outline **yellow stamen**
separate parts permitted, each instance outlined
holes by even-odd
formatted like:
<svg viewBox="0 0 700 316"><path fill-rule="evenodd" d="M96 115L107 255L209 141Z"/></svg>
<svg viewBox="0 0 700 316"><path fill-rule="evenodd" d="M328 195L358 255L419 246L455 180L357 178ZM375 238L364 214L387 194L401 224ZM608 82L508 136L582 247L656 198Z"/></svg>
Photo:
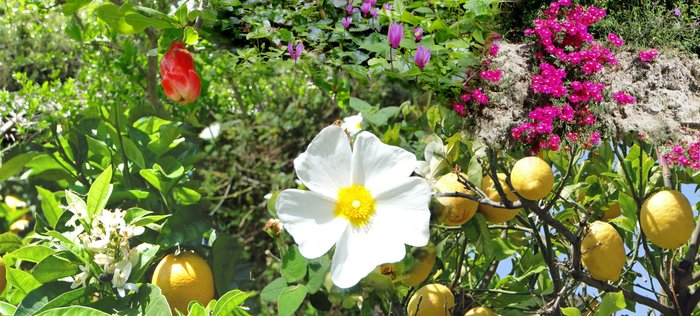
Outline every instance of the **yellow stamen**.
<svg viewBox="0 0 700 316"><path fill-rule="evenodd" d="M335 207L335 215L347 219L353 226L360 227L366 225L375 212L375 201L368 190L363 185L355 185L343 188L338 191L338 201Z"/></svg>

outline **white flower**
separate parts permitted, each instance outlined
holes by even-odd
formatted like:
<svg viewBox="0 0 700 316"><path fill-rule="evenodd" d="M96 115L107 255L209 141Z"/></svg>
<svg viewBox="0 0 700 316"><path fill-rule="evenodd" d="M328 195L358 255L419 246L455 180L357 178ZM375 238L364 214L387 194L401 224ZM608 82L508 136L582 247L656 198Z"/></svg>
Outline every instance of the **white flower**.
<svg viewBox="0 0 700 316"><path fill-rule="evenodd" d="M132 269L132 264L127 258L117 263L115 268L113 277L112 281L112 285L118 292L119 296L123 297L126 295L126 291L132 290L137 291L138 287L132 283L127 283L129 277Z"/></svg>
<svg viewBox="0 0 700 316"><path fill-rule="evenodd" d="M362 115L362 113L359 113L359 114L343 118L343 122L342 123L341 128L346 129L351 136L353 136L362 130L361 124L363 120Z"/></svg>
<svg viewBox="0 0 700 316"><path fill-rule="evenodd" d="M436 181L438 176L442 170L450 166L445 159L447 152L447 147L443 145L442 141L439 136L433 134L428 137L426 147L424 151L425 161L418 161L415 172L425 178L432 183Z"/></svg>
<svg viewBox="0 0 700 316"><path fill-rule="evenodd" d="M199 137L202 139L207 140L211 140L215 139L219 136L221 129L221 123L218 122L214 122L209 126L205 128L199 133Z"/></svg>
<svg viewBox="0 0 700 316"><path fill-rule="evenodd" d="M83 287L86 285L86 281L90 275L89 268L88 270L86 265L80 265L79 268L81 272L74 276L74 278L70 287L72 289L74 289L78 287Z"/></svg>
<svg viewBox="0 0 700 316"><path fill-rule="evenodd" d="M373 134L366 132L359 133L352 149L348 138L343 129L337 126L329 126L319 133L304 152L294 162L296 175L311 191L289 189L281 192L276 201L276 209L285 229L292 235L302 255L307 258L319 258L335 245L335 252L332 260L331 277L336 287L347 288L353 286L380 264L402 261L405 255L405 244L413 246L424 246L428 243L430 213L428 207L431 195L431 188L424 179L410 176L415 168L416 160L414 155L400 148L384 144Z"/></svg>

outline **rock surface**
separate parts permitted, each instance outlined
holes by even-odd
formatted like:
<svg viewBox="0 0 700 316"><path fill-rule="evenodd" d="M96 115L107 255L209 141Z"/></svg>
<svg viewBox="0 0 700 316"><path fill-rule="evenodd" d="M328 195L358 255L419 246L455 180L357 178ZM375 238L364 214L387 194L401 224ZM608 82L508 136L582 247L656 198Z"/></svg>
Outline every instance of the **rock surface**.
<svg viewBox="0 0 700 316"><path fill-rule="evenodd" d="M609 114L605 118L607 126L612 130L645 134L646 139L655 142L664 142L678 135L678 131L683 128L688 128L692 133L700 130L700 59L693 55L662 54L654 63L644 63L638 60L636 52L621 52L616 55L620 63L619 67L606 68L599 79L606 84L605 97L610 101L613 92L624 91L636 98L638 103L620 106L613 102L604 102ZM499 147L503 146L509 138L510 129L525 120L532 107L531 103L530 77L537 68L530 45L502 43L499 55L494 61L503 71L503 79L500 91L494 93L493 102L476 121L475 136L488 145Z"/></svg>

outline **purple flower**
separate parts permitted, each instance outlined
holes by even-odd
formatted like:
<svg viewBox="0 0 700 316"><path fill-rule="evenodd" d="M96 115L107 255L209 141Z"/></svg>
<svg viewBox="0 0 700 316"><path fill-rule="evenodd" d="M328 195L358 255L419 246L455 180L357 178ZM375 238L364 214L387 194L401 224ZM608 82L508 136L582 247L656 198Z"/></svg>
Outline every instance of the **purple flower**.
<svg viewBox="0 0 700 316"><path fill-rule="evenodd" d="M388 11L392 10L393 6L391 5L393 4L385 3L384 2L383 7L386 11Z"/></svg>
<svg viewBox="0 0 700 316"><path fill-rule="evenodd" d="M358 8L354 8L351 3L349 3L346 8L346 12L348 15L352 15L353 13L358 12L359 9Z"/></svg>
<svg viewBox="0 0 700 316"><path fill-rule="evenodd" d="M296 47L297 48L294 48L292 43L290 42L288 45L288 51L292 59L296 62L303 51L303 44L301 43L297 44Z"/></svg>
<svg viewBox="0 0 700 316"><path fill-rule="evenodd" d="M415 41L418 42L420 42L421 41L424 30L420 27L416 27L413 32L415 37Z"/></svg>
<svg viewBox="0 0 700 316"><path fill-rule="evenodd" d="M377 0L366 0L363 2L368 3L369 3L370 6L375 6L377 2Z"/></svg>
<svg viewBox="0 0 700 316"><path fill-rule="evenodd" d="M352 22L352 17L345 17L341 19L341 21L342 25L347 29L349 28Z"/></svg>
<svg viewBox="0 0 700 316"><path fill-rule="evenodd" d="M431 53L430 49L426 49L423 45L418 45L417 50L415 56L415 62L417 66L419 69L423 69L430 59L431 55Z"/></svg>
<svg viewBox="0 0 700 316"><path fill-rule="evenodd" d="M673 11L673 13L676 17L680 17L681 15L682 14L680 9L679 8L675 8Z"/></svg>
<svg viewBox="0 0 700 316"><path fill-rule="evenodd" d="M398 48L403 36L403 29L402 25L395 22L393 22L389 28L388 36L388 40L391 47L395 49Z"/></svg>
<svg viewBox="0 0 700 316"><path fill-rule="evenodd" d="M371 8L369 12L372 17L373 18L377 18L379 10L378 8L373 8L375 7Z"/></svg>
<svg viewBox="0 0 700 316"><path fill-rule="evenodd" d="M621 46L624 44L624 40L614 33L609 33L607 36L608 41L609 41L615 46Z"/></svg>
<svg viewBox="0 0 700 316"><path fill-rule="evenodd" d="M368 15L371 8L371 7L370 3L366 2L365 2L360 6L360 10L362 11L363 16L367 16Z"/></svg>

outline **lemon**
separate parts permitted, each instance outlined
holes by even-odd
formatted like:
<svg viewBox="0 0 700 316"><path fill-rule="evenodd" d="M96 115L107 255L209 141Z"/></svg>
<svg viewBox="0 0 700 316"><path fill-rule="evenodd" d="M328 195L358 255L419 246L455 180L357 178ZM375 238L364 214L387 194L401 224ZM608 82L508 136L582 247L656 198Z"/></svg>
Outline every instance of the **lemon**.
<svg viewBox="0 0 700 316"><path fill-rule="evenodd" d="M606 222L596 221L589 225L589 230L581 243L581 257L583 265L590 271L591 276L595 279L602 281L615 281L619 280L621 272L624 266L626 259L624 247L622 239L615 228Z"/></svg>
<svg viewBox="0 0 700 316"><path fill-rule="evenodd" d="M453 293L446 286L439 284L428 284L416 291L410 299L407 310L409 316L446 316L451 315L451 310L455 305Z"/></svg>
<svg viewBox="0 0 700 316"><path fill-rule="evenodd" d="M604 221L608 221L621 215L621 209L619 203L613 203L606 212L604 212L602 219Z"/></svg>
<svg viewBox="0 0 700 316"><path fill-rule="evenodd" d="M458 197L439 197L438 200L440 204L437 211L439 221L444 224L450 226L458 226L463 224L472 218L476 211L478 206L478 202L469 199ZM440 193L452 193L456 192L473 195L474 192L465 188L463 184L459 182L458 175L454 171L443 176L436 182L435 187ZM466 178L466 175L460 174L462 177Z"/></svg>
<svg viewBox="0 0 700 316"><path fill-rule="evenodd" d="M4 290L5 288L7 283L6 274L6 267L4 262L2 258L0 256L0 295Z"/></svg>
<svg viewBox="0 0 700 316"><path fill-rule="evenodd" d="M523 197L530 200L538 200L544 198L552 191L554 182L554 177L552 169L545 161L538 157L534 156L520 159L514 165L511 172L511 181L514 189Z"/></svg>
<svg viewBox="0 0 700 316"><path fill-rule="evenodd" d="M476 307L471 309L464 314L464 316L497 316L499 315L495 313L489 309L483 306L479 306L481 307Z"/></svg>
<svg viewBox="0 0 700 316"><path fill-rule="evenodd" d="M18 220L12 223L9 228L9 231L16 234L20 234L24 232L30 225L30 223L28 219L18 219Z"/></svg>
<svg viewBox="0 0 700 316"><path fill-rule="evenodd" d="M640 221L642 229L651 242L660 247L667 249L676 249L688 241L694 229L694 223L691 205L687 199L681 192L674 190L664 190L656 193L646 200L643 205L640 214Z"/></svg>
<svg viewBox="0 0 700 316"><path fill-rule="evenodd" d="M212 271L204 259L193 253L187 252L183 252L176 256L169 254L162 259L157 265L152 278L152 283L160 288L163 294L166 298L174 314L176 309L183 313L187 314L187 309L189 302L195 300L205 306L214 298L214 283Z"/></svg>
<svg viewBox="0 0 700 316"><path fill-rule="evenodd" d="M434 266L436 261L436 252L435 248L432 244L425 247L418 248L413 252L414 262L414 266L408 273L409 277L402 282L409 286L414 287L420 284L428 277Z"/></svg>
<svg viewBox="0 0 700 316"><path fill-rule="evenodd" d="M478 211L482 213L487 221L494 223L500 223L508 221L514 218L520 210L518 209L512 209L496 208L491 206L480 204L478 207ZM491 177L487 175L482 179L482 190L490 200L497 202L501 201L500 196ZM506 183L506 175L502 173L498 173L497 175L500 184L509 201L514 202L518 200L517 196L510 189Z"/></svg>

